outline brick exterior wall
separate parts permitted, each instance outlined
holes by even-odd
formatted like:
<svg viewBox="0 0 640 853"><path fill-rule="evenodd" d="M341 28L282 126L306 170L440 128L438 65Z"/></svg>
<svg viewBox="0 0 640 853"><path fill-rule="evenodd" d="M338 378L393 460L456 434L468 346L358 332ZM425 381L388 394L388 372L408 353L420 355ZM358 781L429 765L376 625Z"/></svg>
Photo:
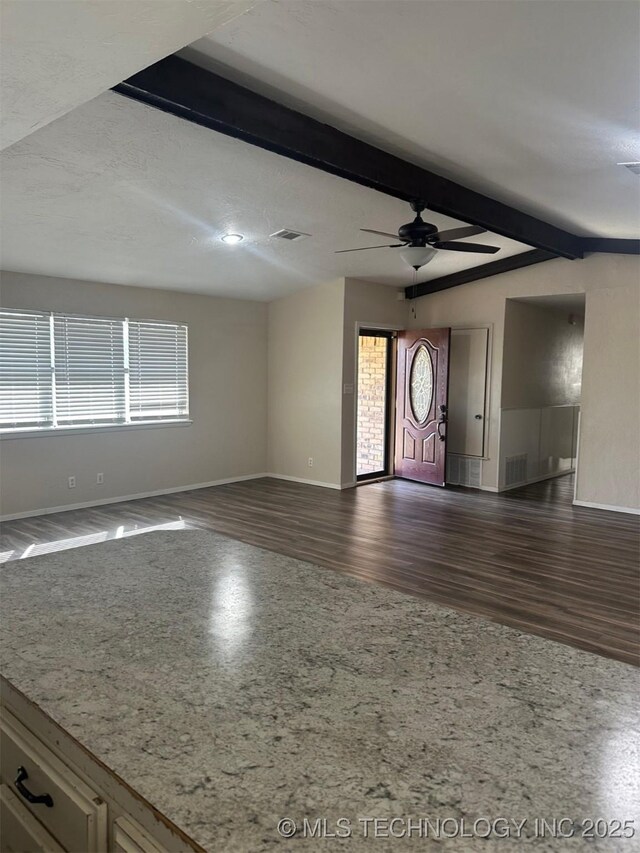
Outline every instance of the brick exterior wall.
<svg viewBox="0 0 640 853"><path fill-rule="evenodd" d="M386 338L371 336L359 336L357 418L357 475L380 471L384 468L385 444L385 406L387 361L386 356L388 342Z"/></svg>

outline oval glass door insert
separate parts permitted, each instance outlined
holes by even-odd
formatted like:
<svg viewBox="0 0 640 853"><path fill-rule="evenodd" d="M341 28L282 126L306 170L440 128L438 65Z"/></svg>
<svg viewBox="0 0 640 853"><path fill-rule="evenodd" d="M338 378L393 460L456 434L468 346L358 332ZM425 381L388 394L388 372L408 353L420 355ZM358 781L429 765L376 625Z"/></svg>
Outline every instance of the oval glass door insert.
<svg viewBox="0 0 640 853"><path fill-rule="evenodd" d="M411 409L415 420L418 424L422 424L428 416L431 407L433 392L433 372L431 358L426 346L420 345L413 360L410 377L410 387L409 392Z"/></svg>

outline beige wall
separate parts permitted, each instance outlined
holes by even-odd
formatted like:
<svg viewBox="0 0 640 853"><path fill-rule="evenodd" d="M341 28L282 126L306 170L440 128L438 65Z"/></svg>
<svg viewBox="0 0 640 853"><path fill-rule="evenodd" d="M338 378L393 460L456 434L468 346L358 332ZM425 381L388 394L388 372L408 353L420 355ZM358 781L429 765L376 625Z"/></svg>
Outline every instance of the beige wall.
<svg viewBox="0 0 640 853"><path fill-rule="evenodd" d="M639 256L595 254L581 261L558 259L465 285L415 300L415 317L410 318L411 328L471 325L488 322L493 327L488 460L483 463L483 486L497 489L500 413L505 311L507 298L586 292L581 432L576 499L608 506L635 509L640 507L640 488L637 474L640 455L640 409L638 375L640 356L640 260Z"/></svg>
<svg viewBox="0 0 640 853"><path fill-rule="evenodd" d="M6 306L112 316L123 316L184 321L188 324L191 414L192 426L102 431L97 433L0 440L0 513L15 514L53 507L112 498L266 472L267 305L261 303L182 294L167 291L86 282L5 272L2 276L1 305ZM69 475L76 475L77 487L69 491L67 483ZM96 472L104 473L104 485L96 485Z"/></svg>
<svg viewBox="0 0 640 853"><path fill-rule="evenodd" d="M569 322L569 312L508 299L506 303L501 400L501 408L532 408L576 404L580 403L580 395L583 353L584 322L582 317L572 315L572 323Z"/></svg>
<svg viewBox="0 0 640 853"><path fill-rule="evenodd" d="M308 480L336 487L340 486L342 400L341 383L343 352L344 278L302 290L270 303L268 308L269 328L268 363L268 433L269 437L268 468L270 473L288 478ZM312 468L308 463L309 458L314 459Z"/></svg>
<svg viewBox="0 0 640 853"><path fill-rule="evenodd" d="M336 487L347 487L355 483L355 431L357 336L358 325L403 329L408 310L406 301L398 301L396 288L354 279L340 279L294 293L269 304L269 389L268 393L269 427L269 471L277 475L312 481ZM315 461L312 468L307 465L309 456Z"/></svg>
<svg viewBox="0 0 640 853"><path fill-rule="evenodd" d="M493 329L489 408L488 458L483 464L483 486L497 488L504 333L507 298L586 292L581 440L577 488L578 501L622 508L640 508L640 417L640 258L621 255L594 255L582 261L555 260L408 302L397 301L395 288L347 278L306 289L269 304L265 304L8 273L3 275L3 306L180 320L189 323L192 416L193 426L0 440L2 514L9 514L171 488L266 472L342 488L353 483L355 467L355 394L342 392L356 384L356 332L358 324L391 328L490 325ZM70 492L67 478L74 473L79 486ZM97 471L105 473L104 486L94 484Z"/></svg>
<svg viewBox="0 0 640 853"><path fill-rule="evenodd" d="M640 509L640 258L628 258L629 264L619 264L620 277L616 286L594 288L588 293L585 338L577 484L577 499L583 502ZM628 266L631 278L622 275Z"/></svg>

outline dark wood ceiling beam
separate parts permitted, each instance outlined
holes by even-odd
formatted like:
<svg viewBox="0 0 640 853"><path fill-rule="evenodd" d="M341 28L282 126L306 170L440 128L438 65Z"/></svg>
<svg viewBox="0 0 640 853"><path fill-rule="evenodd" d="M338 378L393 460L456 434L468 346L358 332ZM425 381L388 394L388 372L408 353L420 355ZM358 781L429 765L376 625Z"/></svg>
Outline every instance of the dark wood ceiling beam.
<svg viewBox="0 0 640 853"><path fill-rule="evenodd" d="M640 254L640 240L630 239L602 238L583 238L584 253L605 253L628 254Z"/></svg>
<svg viewBox="0 0 640 853"><path fill-rule="evenodd" d="M583 257L583 244L581 238L496 200L481 194L382 150L175 56L169 56L114 87L114 91L182 118L405 201L424 199L431 210L475 225L554 254L573 259Z"/></svg>
<svg viewBox="0 0 640 853"><path fill-rule="evenodd" d="M534 250L491 262L472 268L463 270L444 276L404 288L406 299L412 299L433 294L437 292L535 264L555 258L555 254L539 249Z"/></svg>

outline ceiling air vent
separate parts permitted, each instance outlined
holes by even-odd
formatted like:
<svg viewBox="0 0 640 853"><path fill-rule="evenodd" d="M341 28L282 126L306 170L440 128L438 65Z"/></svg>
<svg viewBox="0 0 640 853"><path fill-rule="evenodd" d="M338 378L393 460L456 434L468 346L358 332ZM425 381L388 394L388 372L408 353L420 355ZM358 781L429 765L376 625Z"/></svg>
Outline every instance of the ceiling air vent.
<svg viewBox="0 0 640 853"><path fill-rule="evenodd" d="M308 237L312 235L303 232L299 232L289 229L282 229L270 235L272 237L281 239L289 241L295 241L303 239Z"/></svg>
<svg viewBox="0 0 640 853"><path fill-rule="evenodd" d="M624 167L634 174L640 176L640 162L626 162L624 163L617 164Z"/></svg>

